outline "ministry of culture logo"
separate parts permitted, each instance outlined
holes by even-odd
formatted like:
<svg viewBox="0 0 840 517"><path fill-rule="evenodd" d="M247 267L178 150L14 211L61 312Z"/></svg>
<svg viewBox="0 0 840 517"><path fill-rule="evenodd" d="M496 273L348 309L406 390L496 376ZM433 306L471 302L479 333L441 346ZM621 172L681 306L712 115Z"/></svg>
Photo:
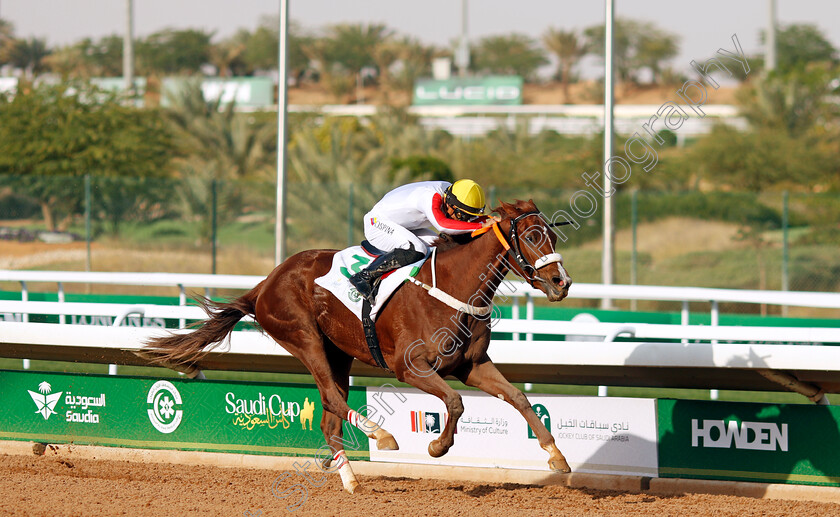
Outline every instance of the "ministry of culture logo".
<svg viewBox="0 0 840 517"><path fill-rule="evenodd" d="M536 404L532 406L532 408L536 415L540 420L546 427L547 429L551 430L551 419L549 413L547 409L544 405L540 404ZM528 438L536 439L536 435L534 434L532 429L528 425Z"/></svg>
<svg viewBox="0 0 840 517"><path fill-rule="evenodd" d="M418 433L440 433L446 417L440 414L442 413L435 413L416 411L411 411L411 431Z"/></svg>
<svg viewBox="0 0 840 517"><path fill-rule="evenodd" d="M46 421L51 415L56 413L54 409L63 392L59 392L54 394L50 394L51 390L51 385L45 381L38 385L39 393L27 390L37 407L36 413L40 413Z"/></svg>
<svg viewBox="0 0 840 517"><path fill-rule="evenodd" d="M357 289L355 287L351 287L348 293L348 296L351 301L355 303L359 302L361 298L361 296Z"/></svg>
<svg viewBox="0 0 840 517"><path fill-rule="evenodd" d="M175 386L170 381L160 380L155 383L150 389L147 396L147 403L153 405L147 411L150 420L153 426L159 431L166 434L171 433L176 430L182 420L183 412L180 408L175 408L176 405L180 406L182 402L180 394Z"/></svg>

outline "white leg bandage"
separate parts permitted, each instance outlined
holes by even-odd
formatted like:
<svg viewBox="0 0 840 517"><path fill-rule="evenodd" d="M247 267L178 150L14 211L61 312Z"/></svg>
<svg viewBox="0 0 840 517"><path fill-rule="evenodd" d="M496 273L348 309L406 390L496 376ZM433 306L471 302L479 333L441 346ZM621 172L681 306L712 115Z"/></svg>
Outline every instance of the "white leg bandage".
<svg viewBox="0 0 840 517"><path fill-rule="evenodd" d="M333 457L334 466L338 466L338 471L342 481L343 486L351 495L359 485L348 461L344 450L339 450Z"/></svg>
<svg viewBox="0 0 840 517"><path fill-rule="evenodd" d="M370 436L378 430L381 427L364 416L351 409L348 412L347 419L349 423L359 429L367 435Z"/></svg>

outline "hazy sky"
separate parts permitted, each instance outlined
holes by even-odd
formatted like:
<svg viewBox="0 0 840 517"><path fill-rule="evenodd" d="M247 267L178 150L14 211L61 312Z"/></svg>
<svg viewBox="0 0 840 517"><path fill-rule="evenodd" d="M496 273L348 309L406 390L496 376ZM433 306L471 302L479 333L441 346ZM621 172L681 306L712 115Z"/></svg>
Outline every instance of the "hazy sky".
<svg viewBox="0 0 840 517"><path fill-rule="evenodd" d="M720 47L731 48L730 36L736 33L746 53L753 54L760 50L758 31L767 25L769 0L615 0L617 16L649 21L681 36L681 54L671 62L678 71L688 71L691 58L709 58ZM426 43L445 45L460 33L461 2L457 0L290 0L290 17L308 29L316 29L329 24L344 22L383 23L401 33L417 37ZM13 22L17 35L45 37L49 45L69 44L85 37L96 38L125 30L125 0L0 0L0 17ZM548 27L579 29L603 22L604 1L577 0L470 0L469 5L469 32L471 38L517 31L538 38ZM216 39L226 37L242 27L253 29L262 15L277 14L280 0L134 0L135 34L141 37L164 28L200 28L216 32ZM840 47L840 0L777 0L779 23L815 23L836 47Z"/></svg>

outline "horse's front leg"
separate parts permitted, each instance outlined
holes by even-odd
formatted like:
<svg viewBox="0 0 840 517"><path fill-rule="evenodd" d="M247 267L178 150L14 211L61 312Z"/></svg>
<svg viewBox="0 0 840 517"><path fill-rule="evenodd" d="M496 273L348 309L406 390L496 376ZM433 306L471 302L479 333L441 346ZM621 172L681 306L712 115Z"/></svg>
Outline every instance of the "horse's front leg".
<svg viewBox="0 0 840 517"><path fill-rule="evenodd" d="M554 438L533 410L530 403L522 392L507 381L488 356L485 354L478 362L470 364L455 374L464 384L475 387L495 397L501 398L515 407L522 415L536 436L541 447L549 453L549 465L552 470L569 473L571 470L565 458L556 445Z"/></svg>
<svg viewBox="0 0 840 517"><path fill-rule="evenodd" d="M454 443L454 434L457 427L457 423L464 410L461 396L440 377L429 364L418 358L413 364L413 368L408 368L403 372L398 372L398 379L423 391L436 396L442 400L446 406L449 418L439 438L429 443L428 452L433 457L440 457L447 453ZM428 373L428 377L419 375L415 371L422 373Z"/></svg>

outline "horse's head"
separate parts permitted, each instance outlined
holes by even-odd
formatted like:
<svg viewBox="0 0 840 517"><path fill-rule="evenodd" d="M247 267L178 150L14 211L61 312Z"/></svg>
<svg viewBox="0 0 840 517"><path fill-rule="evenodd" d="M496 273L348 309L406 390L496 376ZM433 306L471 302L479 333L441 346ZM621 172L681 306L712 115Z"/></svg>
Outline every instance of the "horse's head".
<svg viewBox="0 0 840 517"><path fill-rule="evenodd" d="M512 204L502 202L500 206L494 209L503 218L499 224L500 228L507 238L510 247L509 260L512 270L524 278L534 287L544 292L549 301L560 301L566 297L572 281L564 267L561 255L555 251L557 236L532 200L526 202L518 200Z"/></svg>

